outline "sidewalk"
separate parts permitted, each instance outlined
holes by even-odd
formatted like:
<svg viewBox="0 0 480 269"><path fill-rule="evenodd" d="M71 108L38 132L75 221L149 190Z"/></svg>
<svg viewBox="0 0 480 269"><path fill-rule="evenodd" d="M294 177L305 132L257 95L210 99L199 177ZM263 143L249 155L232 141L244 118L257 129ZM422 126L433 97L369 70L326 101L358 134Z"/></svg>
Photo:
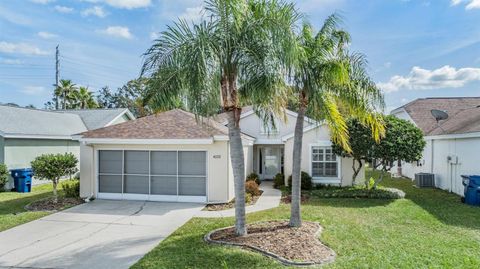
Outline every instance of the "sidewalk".
<svg viewBox="0 0 480 269"><path fill-rule="evenodd" d="M263 193L254 205L248 206L246 208L246 213L250 213L269 209L274 208L279 206L281 198L281 191L273 188L273 182L262 182L259 189L263 190ZM235 208L219 211L199 211L195 217L206 218L210 218L231 217L235 216Z"/></svg>

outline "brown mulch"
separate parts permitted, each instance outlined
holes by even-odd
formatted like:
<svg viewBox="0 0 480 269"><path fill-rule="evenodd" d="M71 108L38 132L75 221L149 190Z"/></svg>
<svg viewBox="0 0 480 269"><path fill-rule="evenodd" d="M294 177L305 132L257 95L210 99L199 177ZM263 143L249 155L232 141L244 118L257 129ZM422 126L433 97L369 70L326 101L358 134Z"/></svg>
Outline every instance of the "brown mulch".
<svg viewBox="0 0 480 269"><path fill-rule="evenodd" d="M287 221L270 221L268 222L260 222L247 225L248 235L241 237L236 236L233 227L215 231L210 235L210 239L219 243L232 243L254 248L270 256L277 258L284 263L299 263L320 264L330 262L335 258L335 252L326 246L322 244L318 238L321 227L318 223L308 222L303 222L302 226L298 228L290 228Z"/></svg>
<svg viewBox="0 0 480 269"><path fill-rule="evenodd" d="M53 197L49 197L49 198L44 199L32 202L33 203L28 204L25 208L30 211L56 211L61 210L77 205L84 203L83 199L78 198L74 198L58 197L58 202L54 204Z"/></svg>
<svg viewBox="0 0 480 269"><path fill-rule="evenodd" d="M281 201L282 203L289 204L291 203L291 195L285 195L287 196L282 196ZM308 196L310 195L302 194L301 197L301 203L304 203L308 201L310 197Z"/></svg>
<svg viewBox="0 0 480 269"><path fill-rule="evenodd" d="M219 211L234 208L235 204L235 201L233 200L228 203L218 204L210 204L206 206L203 210L204 211ZM260 197L262 195L263 191L260 191L260 195L256 196L253 196L251 201L248 203L246 203L246 206L253 205L255 204Z"/></svg>

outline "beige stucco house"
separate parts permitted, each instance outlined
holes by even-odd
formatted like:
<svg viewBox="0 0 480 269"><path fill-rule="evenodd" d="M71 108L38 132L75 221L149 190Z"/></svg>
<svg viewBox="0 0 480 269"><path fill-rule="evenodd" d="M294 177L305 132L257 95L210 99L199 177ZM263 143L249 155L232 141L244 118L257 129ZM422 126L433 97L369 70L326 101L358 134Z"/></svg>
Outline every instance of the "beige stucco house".
<svg viewBox="0 0 480 269"><path fill-rule="evenodd" d="M80 156L80 149L78 141L72 140L72 135L82 132L116 124L130 120L135 118L128 109L109 109L87 110L51 111L46 110L34 109L0 105L0 163L6 164L8 169L29 168L31 161L42 154L71 152L79 158ZM13 188L11 180L5 188ZM34 179L34 184L37 183Z"/></svg>
<svg viewBox="0 0 480 269"><path fill-rule="evenodd" d="M193 114L178 109L83 133L76 137L80 142L81 170L81 196L105 199L120 199L217 203L227 202L234 198L233 177L230 159L228 131L226 127L225 114L221 114L213 119L203 119L199 122ZM293 141L296 112L286 111L287 121L276 120L276 128L272 128L262 122L249 106L243 110L240 123L244 148L246 174L253 172L258 173L263 180L271 180L278 173L283 173L288 177L291 173ZM315 183L342 185L350 185L352 181L352 160L348 158L340 158L332 153L328 128L307 118L304 133L304 142L302 158L302 170L312 175Z"/></svg>

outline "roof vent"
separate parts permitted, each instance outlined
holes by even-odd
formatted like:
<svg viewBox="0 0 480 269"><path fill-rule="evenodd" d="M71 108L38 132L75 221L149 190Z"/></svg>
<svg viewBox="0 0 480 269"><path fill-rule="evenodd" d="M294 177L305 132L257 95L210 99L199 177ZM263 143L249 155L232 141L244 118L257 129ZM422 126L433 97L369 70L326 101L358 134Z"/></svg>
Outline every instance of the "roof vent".
<svg viewBox="0 0 480 269"><path fill-rule="evenodd" d="M437 123L442 120L446 120L448 117L448 115L446 111L438 110L434 109L430 111L433 117L434 117L437 122Z"/></svg>

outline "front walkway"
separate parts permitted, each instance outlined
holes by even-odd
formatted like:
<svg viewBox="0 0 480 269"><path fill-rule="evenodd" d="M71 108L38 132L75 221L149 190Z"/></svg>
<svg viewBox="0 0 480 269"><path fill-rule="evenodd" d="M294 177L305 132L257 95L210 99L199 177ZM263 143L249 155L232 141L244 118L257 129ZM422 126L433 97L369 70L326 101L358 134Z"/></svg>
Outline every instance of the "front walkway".
<svg viewBox="0 0 480 269"><path fill-rule="evenodd" d="M281 198L281 191L273 188L273 182L265 181L260 185L260 189L263 190L263 194L261 196L254 205L248 206L246 208L246 213L250 213L269 209L274 208L279 206ZM206 218L210 218L229 217L235 216L235 208L219 211L201 211L197 213L196 217Z"/></svg>
<svg viewBox="0 0 480 269"><path fill-rule="evenodd" d="M200 204L176 203L163 203L132 201L115 201L97 200L15 227L0 233L0 268L103 268L128 268L161 242L165 238L199 212L205 206Z"/></svg>

